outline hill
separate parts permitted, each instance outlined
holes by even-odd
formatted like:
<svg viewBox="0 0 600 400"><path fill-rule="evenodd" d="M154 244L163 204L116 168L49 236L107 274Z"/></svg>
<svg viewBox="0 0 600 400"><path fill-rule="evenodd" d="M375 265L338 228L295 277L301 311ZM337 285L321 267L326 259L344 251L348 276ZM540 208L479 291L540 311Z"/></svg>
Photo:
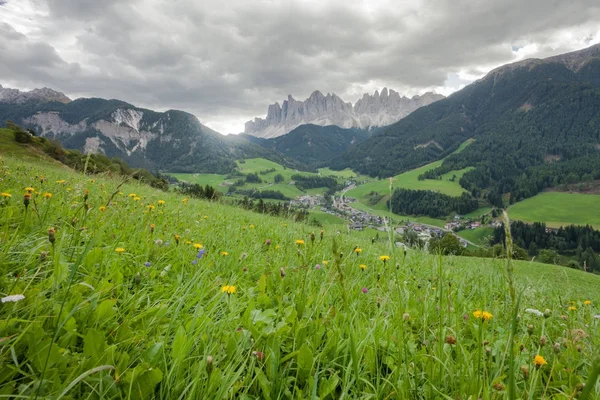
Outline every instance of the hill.
<svg viewBox="0 0 600 400"><path fill-rule="evenodd" d="M11 397L127 398L309 398L317 394L321 399L394 396L434 398L439 395L491 398L512 385L507 377L514 372L516 397L549 398L595 386L594 362L600 338L597 323L600 277L574 270L527 262L515 262L515 290L522 295L519 306L514 310L503 260L430 256L417 250L405 252L386 241L325 227L322 236L308 225L158 191L134 181L119 187L120 181L103 175L95 179L39 161L32 163L4 155L0 154L0 241L0 321L1 333L0 394ZM25 190L30 196L28 207L22 202ZM512 343L510 337L513 324L516 332Z"/></svg>
<svg viewBox="0 0 600 400"><path fill-rule="evenodd" d="M477 197L482 197L499 207L504 206L503 195L510 194L508 198L511 203L533 196L545 188L582 181L600 179L600 115L596 112L600 107L600 44L584 50L542 60L532 59L504 66L492 71L483 78L446 98L417 110L397 123L382 129L370 138L332 163L332 168L352 168L358 172L386 178L448 156L439 167L425 174L425 178L435 178L450 171L473 168L460 179L461 186ZM475 142L461 153L449 156L468 138L475 138Z"/></svg>
<svg viewBox="0 0 600 400"><path fill-rule="evenodd" d="M274 150L288 158L293 159L301 163L318 167L328 165L333 159L367 139L370 135L370 131L352 128L346 129L334 125L324 126L309 124L298 126L286 135L270 139L263 139L248 135L245 138L268 149Z"/></svg>
<svg viewBox="0 0 600 400"><path fill-rule="evenodd" d="M250 142L243 137L226 137L207 127L191 114L176 110L158 112L137 107L119 100L107 100L99 98L83 98L68 102L55 101L53 96L48 100L37 98L27 98L21 101L0 100L0 125L10 120L45 137L59 140L64 147L85 152L102 153L109 157L118 157L133 166L154 171L223 173L232 172L236 168L235 159L261 157L298 168L305 168L302 164L293 161L289 162L282 156Z"/></svg>

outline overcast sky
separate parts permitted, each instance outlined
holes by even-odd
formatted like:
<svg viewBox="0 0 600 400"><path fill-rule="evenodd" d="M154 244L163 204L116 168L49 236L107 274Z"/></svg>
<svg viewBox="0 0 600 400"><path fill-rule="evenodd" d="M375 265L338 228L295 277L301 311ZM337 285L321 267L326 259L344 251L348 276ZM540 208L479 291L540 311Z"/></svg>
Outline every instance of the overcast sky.
<svg viewBox="0 0 600 400"><path fill-rule="evenodd" d="M268 104L283 100L289 94L302 101L314 90L338 93L344 100L354 102L364 93L387 87L409 96L431 90L447 95L480 77L495 66L529 57L544 57L580 49L600 42L600 0L392 0L281 0L0 0L0 85L22 89L46 86L63 92L72 98L92 96L125 100L138 106L159 110L180 109L193 113L205 124L222 133L240 133L245 121L256 116L264 117Z"/></svg>

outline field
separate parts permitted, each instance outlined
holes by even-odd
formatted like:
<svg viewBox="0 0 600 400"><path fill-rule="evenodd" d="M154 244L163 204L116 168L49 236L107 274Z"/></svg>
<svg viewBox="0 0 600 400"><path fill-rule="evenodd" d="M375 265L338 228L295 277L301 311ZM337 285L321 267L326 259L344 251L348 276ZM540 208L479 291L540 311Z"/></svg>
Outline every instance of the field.
<svg viewBox="0 0 600 400"><path fill-rule="evenodd" d="M493 234L494 229L489 227L481 227L481 228L461 230L462 231L457 232L457 235L478 245L485 245L489 244L489 241L485 239Z"/></svg>
<svg viewBox="0 0 600 400"><path fill-rule="evenodd" d="M241 189L246 190L254 189L257 190L272 190L281 192L287 197L292 199L305 194L316 195L321 195L325 193L326 188L318 188L310 189L305 192L301 191L294 185L290 183L292 175L299 174L305 176L315 176L318 174L307 172L293 170L271 161L261 158L243 160L238 162L239 171L244 174L253 173L259 174L264 183L248 183ZM228 190L228 186L224 182L232 183L239 178L235 178L227 179L226 175L210 174L185 174L171 173L171 175L182 181L204 185L209 184L225 194ZM337 178L341 181L356 175L350 170L334 171L327 168L323 168L318 171L323 176L332 176ZM274 176L280 173L284 179L281 183L274 183ZM266 171L274 168L275 171L264 174L260 174L261 171Z"/></svg>
<svg viewBox="0 0 600 400"><path fill-rule="evenodd" d="M600 229L600 195L553 192L544 192L533 197L517 203L511 206L508 211L511 218L528 222L544 222L551 227L558 227L572 224L581 225L591 225L597 229Z"/></svg>
<svg viewBox="0 0 600 400"><path fill-rule="evenodd" d="M0 397L60 399L319 399L360 398L366 399L503 398L513 388L517 398L571 398L586 389L594 399L600 398L600 386L593 370L600 346L600 277L571 269L528 262L515 262L514 276L506 271L505 260L431 256L418 251L404 252L382 239L372 242L376 231L350 232L326 221L323 232L309 225L159 191L135 182L124 182L105 176L85 176L43 162L26 162L1 154L0 166ZM518 301L511 297L508 277L514 278ZM547 310L546 318L525 309ZM514 323L515 337L509 337Z"/></svg>

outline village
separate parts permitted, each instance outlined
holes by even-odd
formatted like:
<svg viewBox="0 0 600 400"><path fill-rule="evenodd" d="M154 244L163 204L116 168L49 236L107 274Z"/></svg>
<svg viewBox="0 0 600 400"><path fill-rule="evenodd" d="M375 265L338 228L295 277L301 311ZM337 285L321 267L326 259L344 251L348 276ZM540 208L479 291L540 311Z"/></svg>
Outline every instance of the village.
<svg viewBox="0 0 600 400"><path fill-rule="evenodd" d="M347 221L349 229L360 231L367 228L375 229L382 232L389 232L390 226L389 219L356 208L351 205L357 202L355 198L344 196L345 192L353 188L351 183L338 196L332 196L330 203L326 202L324 197L319 195L301 195L291 202L292 205L308 209L316 209L329 214L340 217ZM393 228L396 235L404 235L412 231L425 247L431 238L440 237L448 232L455 233L462 230L475 229L485 226L493 228L499 227L501 223L490 218L485 224L478 220L455 215L453 219L444 224L444 228L423 223L413 222L409 220L401 221L399 225ZM468 245L479 246L457 235L461 244L465 249ZM396 242L397 246L404 246L404 243Z"/></svg>

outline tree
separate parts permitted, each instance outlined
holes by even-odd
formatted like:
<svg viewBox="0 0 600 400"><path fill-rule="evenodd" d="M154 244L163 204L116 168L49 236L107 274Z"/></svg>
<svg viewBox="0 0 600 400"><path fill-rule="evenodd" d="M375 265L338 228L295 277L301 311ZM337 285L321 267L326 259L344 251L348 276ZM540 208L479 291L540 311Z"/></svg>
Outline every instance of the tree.
<svg viewBox="0 0 600 400"><path fill-rule="evenodd" d="M280 174L276 174L274 177L274 183L280 183L284 181L284 177Z"/></svg>
<svg viewBox="0 0 600 400"><path fill-rule="evenodd" d="M463 253L463 248L460 242L460 239L453 234L449 233L445 233L441 238L435 238L430 241L429 249L431 253L436 254L440 253L443 255L459 255Z"/></svg>

